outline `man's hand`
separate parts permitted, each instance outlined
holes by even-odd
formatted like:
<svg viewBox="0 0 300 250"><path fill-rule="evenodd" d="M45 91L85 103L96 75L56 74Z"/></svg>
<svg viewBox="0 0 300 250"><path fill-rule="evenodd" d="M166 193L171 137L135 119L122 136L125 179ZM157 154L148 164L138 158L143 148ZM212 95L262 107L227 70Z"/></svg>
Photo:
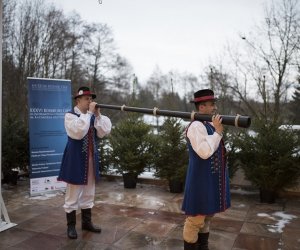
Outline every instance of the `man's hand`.
<svg viewBox="0 0 300 250"><path fill-rule="evenodd" d="M96 108L96 104L98 103L95 102L91 102L89 105L89 112L93 113L97 118L100 114L100 107L98 108Z"/></svg>
<svg viewBox="0 0 300 250"><path fill-rule="evenodd" d="M212 122L216 132L221 135L223 134L223 130L224 130L222 123L222 119L220 115L218 113L217 115L213 115L212 118Z"/></svg>

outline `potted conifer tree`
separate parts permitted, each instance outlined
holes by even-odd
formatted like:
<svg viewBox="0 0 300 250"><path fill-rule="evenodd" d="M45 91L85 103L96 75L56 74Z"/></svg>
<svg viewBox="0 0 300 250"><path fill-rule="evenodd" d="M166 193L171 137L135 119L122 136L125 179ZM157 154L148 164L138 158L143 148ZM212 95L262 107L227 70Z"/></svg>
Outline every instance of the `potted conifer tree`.
<svg viewBox="0 0 300 250"><path fill-rule="evenodd" d="M146 167L150 165L153 157L154 139L151 129L150 125L146 124L138 115L134 114L128 114L126 118L120 121L112 131L110 138L110 143L112 147L112 155L111 160L117 170L117 172L123 175L124 185L125 188L136 188L137 177L143 172Z"/></svg>
<svg viewBox="0 0 300 250"><path fill-rule="evenodd" d="M175 193L179 193L183 191L183 187L188 163L188 155L186 143L184 136L184 129L179 120L174 118L169 118L165 120L165 121L159 133L159 137L157 149L157 155L155 163L156 169L155 176L164 179L168 180L169 184L170 192Z"/></svg>
<svg viewBox="0 0 300 250"><path fill-rule="evenodd" d="M259 123L254 135L247 133L240 134L234 141L235 145L240 149L237 153L237 157L240 161L246 176L253 184L259 188L260 192L260 201L263 202L271 203L275 202L278 192L283 190L284 188L291 187L299 180L300 172L300 159L299 138L295 132L290 129L280 129L277 123Z"/></svg>

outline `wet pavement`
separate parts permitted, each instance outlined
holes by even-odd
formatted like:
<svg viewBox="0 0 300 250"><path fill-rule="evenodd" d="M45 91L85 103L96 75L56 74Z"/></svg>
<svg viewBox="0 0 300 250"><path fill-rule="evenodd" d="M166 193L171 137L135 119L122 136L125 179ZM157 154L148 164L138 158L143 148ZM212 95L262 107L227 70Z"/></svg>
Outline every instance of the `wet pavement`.
<svg viewBox="0 0 300 250"><path fill-rule="evenodd" d="M18 225L0 233L0 249L81 249L104 249L108 250L131 249L183 249L182 233L184 217L180 210L183 194L170 193L166 185L159 185L140 180L136 189L124 189L122 180L117 178L111 182L103 178L96 188L95 205L93 209L93 223L102 227L102 233L98 234L82 231L80 225L80 209L77 213L77 227L78 239L74 240L68 239L66 235L66 221L64 211L62 207L64 200L64 193L58 193L45 196L29 197L29 179L18 180L18 185L13 187L3 186L2 195L11 221ZM212 221L209 242L210 250L240 250L244 249L251 250L267 250L300 249L300 197L280 198L276 204L267 204L259 203L258 192L246 192L242 190L232 188L232 207L225 212L215 216Z"/></svg>

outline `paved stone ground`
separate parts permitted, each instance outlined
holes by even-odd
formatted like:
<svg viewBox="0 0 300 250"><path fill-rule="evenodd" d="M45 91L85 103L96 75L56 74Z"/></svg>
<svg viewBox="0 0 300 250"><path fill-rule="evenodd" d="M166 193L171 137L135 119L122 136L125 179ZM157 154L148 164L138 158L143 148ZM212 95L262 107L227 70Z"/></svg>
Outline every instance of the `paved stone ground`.
<svg viewBox="0 0 300 250"><path fill-rule="evenodd" d="M53 196L46 196L33 198L29 197L29 179L18 180L18 185L13 187L3 186L2 193L11 222L18 225L0 233L0 249L36 249L40 250L65 249L104 249L108 250L131 249L183 249L182 234L184 216L180 210L183 194L176 194L168 192L167 187L163 185L158 185L139 183L136 189L124 189L122 180L107 181L104 177L96 188L95 205L93 209L93 222L102 227L102 233L98 234L82 231L80 227L80 211L78 211L77 218L78 222L76 226L79 236L77 240L69 240L66 235L66 223L65 214L62 207L64 198L64 193L58 193ZM300 197L280 199L276 204L265 204L259 203L258 193L246 193L232 189L232 207L225 212L217 215L213 218L209 242L210 250L240 250L244 249L251 250L267 250L300 249Z"/></svg>

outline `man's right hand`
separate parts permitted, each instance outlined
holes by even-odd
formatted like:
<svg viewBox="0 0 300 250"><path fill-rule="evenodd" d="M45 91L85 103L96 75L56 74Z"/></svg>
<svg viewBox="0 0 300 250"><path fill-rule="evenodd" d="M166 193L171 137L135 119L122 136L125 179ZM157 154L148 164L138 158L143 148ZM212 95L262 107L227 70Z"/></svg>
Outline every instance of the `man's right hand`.
<svg viewBox="0 0 300 250"><path fill-rule="evenodd" d="M212 122L216 132L221 135L223 134L223 130L224 130L222 123L222 119L221 115L217 114L218 115L213 115L212 118Z"/></svg>

